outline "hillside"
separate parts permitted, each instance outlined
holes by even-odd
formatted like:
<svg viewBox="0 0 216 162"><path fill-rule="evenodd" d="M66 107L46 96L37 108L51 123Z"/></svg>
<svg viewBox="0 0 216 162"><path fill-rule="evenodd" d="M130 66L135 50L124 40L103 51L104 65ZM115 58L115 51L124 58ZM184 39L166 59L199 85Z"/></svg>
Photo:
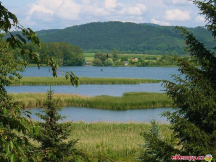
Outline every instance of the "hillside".
<svg viewBox="0 0 216 162"><path fill-rule="evenodd" d="M162 26L150 24L146 24L126 23L120 22L114 21L116 22L100 22L90 23L82 25L69 27L64 29L58 29L46 30L38 31L37 33L42 42L66 42L70 44L79 46L86 52L94 52L99 51L104 52L111 51L115 48L119 50L119 52L124 53L137 53L160 54L185 54L183 48L185 44L184 37L180 35L180 31L174 28L176 27L168 26ZM211 34L205 29L201 27L191 28L189 30L193 31L195 36L203 42L208 44L208 48L211 48L213 46Z"/></svg>

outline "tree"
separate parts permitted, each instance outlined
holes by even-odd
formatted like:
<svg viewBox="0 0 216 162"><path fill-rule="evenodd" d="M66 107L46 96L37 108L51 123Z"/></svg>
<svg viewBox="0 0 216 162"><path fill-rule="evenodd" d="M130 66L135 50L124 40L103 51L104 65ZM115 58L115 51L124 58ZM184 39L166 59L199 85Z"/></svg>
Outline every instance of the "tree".
<svg viewBox="0 0 216 162"><path fill-rule="evenodd" d="M192 33L179 26L178 28L186 37L186 49L194 60L199 63L199 67L194 65L193 61L177 58L176 59L179 69L182 75L175 75L175 82L168 81L164 81L168 96L172 98L174 102L174 112L168 112L164 113L170 122L175 140L170 144L166 142L154 135L148 134L150 136L157 142L154 143L155 153L154 161L161 161L156 159L162 159L165 161L173 161L170 157L179 154L183 156L203 156L210 154L216 157L216 81L216 58L213 50L206 49L205 45L197 40ZM206 27L212 34L215 39L216 35L216 18L215 16L216 12L215 1L209 0L202 1L194 0L194 4L196 4L201 11L201 14L205 15L207 23ZM146 161L145 157L142 161Z"/></svg>
<svg viewBox="0 0 216 162"><path fill-rule="evenodd" d="M96 58L93 60L93 64L96 66L102 66L103 65L102 61L98 58Z"/></svg>
<svg viewBox="0 0 216 162"><path fill-rule="evenodd" d="M51 162L49 161L56 162L74 161L78 161L81 159L79 158L84 158L87 162L88 160L85 155L76 149L74 147L77 141L75 140L71 140L67 142L65 142L65 141L71 132L71 123L67 122L68 123L58 123L58 121L64 118L58 112L58 110L60 110L59 104L59 100L57 100L53 99L53 92L50 87L50 89L47 93L47 97L46 101L44 105L45 111L44 109L43 114L39 113L36 114L45 122L40 122L39 125L39 131L40 133L36 136L36 140L40 143L40 147L38 148L38 152L40 152L42 158L41 161L46 162Z"/></svg>
<svg viewBox="0 0 216 162"><path fill-rule="evenodd" d="M102 63L107 59L107 55L99 52L96 53L94 58L99 58L102 62Z"/></svg>
<svg viewBox="0 0 216 162"><path fill-rule="evenodd" d="M47 65L51 66L53 72L53 76L57 76L56 72L58 65L55 60L50 57L45 57L42 61L40 56L27 46L25 46L27 40L31 42L36 46L40 46L40 41L35 32L29 28L25 28L19 24L17 16L10 12L0 3L0 32L8 35L6 41L2 40L2 34L0 37L0 96L0 161L6 162L9 161L37 161L34 153L34 149L29 142L29 138L27 136L31 137L37 134L37 127L29 120L21 115L20 109L21 107L19 102L15 102L7 93L4 87L11 85L11 80L16 79L20 79L22 76L18 73L24 70L28 63L24 56L26 56L31 60L35 62L39 67L42 62L46 63ZM72 85L78 85L78 78L72 73L67 72L66 77L68 79L70 78ZM20 48L19 52L20 59L15 59L11 51L16 48ZM20 29L21 33L18 34L18 32L14 33L11 32L12 27L16 29ZM26 112L27 118L30 115Z"/></svg>
<svg viewBox="0 0 216 162"><path fill-rule="evenodd" d="M104 65L107 66L112 66L113 65L113 61L109 59L107 59L104 61Z"/></svg>
<svg viewBox="0 0 216 162"><path fill-rule="evenodd" d="M117 61L118 61L118 50L117 49L113 49L112 53L112 57L114 62Z"/></svg>
<svg viewBox="0 0 216 162"><path fill-rule="evenodd" d="M9 31L12 26L21 28L23 35L25 35L27 40L32 41L35 45L40 45L40 42L36 34L30 29L26 29L19 25L16 16L10 12L0 3L0 32L10 33L10 35L5 41L1 40L3 35L0 36L1 45L0 43L0 161L34 161L35 157L32 151L32 148L26 135L31 133L31 136L37 132L32 123L21 115L19 102L15 102L7 93L4 87L10 85L12 79L21 78L21 76L18 72L24 70L23 66L27 65L26 61L20 60L16 60L13 56L11 52L13 48L20 47L20 55L29 55L30 58L39 64L39 57L32 51L24 47L23 45L27 41L19 34L14 35ZM16 131L23 134L18 134L14 131Z"/></svg>

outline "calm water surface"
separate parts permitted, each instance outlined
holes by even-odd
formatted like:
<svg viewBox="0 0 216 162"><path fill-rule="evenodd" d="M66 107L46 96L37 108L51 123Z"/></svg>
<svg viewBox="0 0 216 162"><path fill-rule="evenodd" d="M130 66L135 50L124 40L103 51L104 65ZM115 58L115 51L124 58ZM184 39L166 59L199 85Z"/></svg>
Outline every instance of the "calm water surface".
<svg viewBox="0 0 216 162"><path fill-rule="evenodd" d="M126 123L131 122L148 122L153 119L156 119L158 122L163 123L168 123L168 122L165 117L161 117L161 113L165 111L171 110L171 108L163 108L145 109L125 110L105 110L89 108L75 107L66 107L60 111L61 116L62 115L67 117L63 120L61 121L72 121L76 122L80 121L89 122L102 122L100 121L107 122L122 122ZM35 115L33 114L37 113L41 113L42 109L37 108L33 109L28 109L32 114L32 119L42 121Z"/></svg>
<svg viewBox="0 0 216 162"><path fill-rule="evenodd" d="M69 71L73 71L77 76L82 77L104 77L133 78L137 78L156 79L161 80L165 79L168 80L172 80L171 74L178 74L177 67L172 68L164 67L106 67L82 66L80 67L60 67L58 73L61 77L63 72ZM71 93L75 94L91 96L104 95L118 96L122 96L123 93L128 92L164 92L164 87L159 83L145 83L147 84L127 85L81 85L77 88L70 86L51 86L55 93ZM46 92L49 88L49 86L13 86L9 87L6 87L7 91L12 93L31 92ZM22 76L51 76L51 73L49 71L50 67L42 67L39 69L36 67L28 67ZM103 69L103 72L100 70Z"/></svg>
<svg viewBox="0 0 216 162"><path fill-rule="evenodd" d="M164 92L163 89L164 89L161 85L161 83L150 83L146 84L138 84L132 85L127 84L111 85L81 85L77 87L78 88L69 85L53 86L52 85L52 90L54 90L54 93L69 93L82 95L89 96L108 95L113 96L121 96L126 92L160 92L158 93ZM9 86L11 87L6 87L6 90L11 93L19 93L23 92L28 93L45 93L51 88L48 86Z"/></svg>
<svg viewBox="0 0 216 162"><path fill-rule="evenodd" d="M65 107L60 113L66 117L65 121L74 121L97 122L101 121L106 122L148 122L153 119L155 119L159 122L164 123L168 123L165 117L161 117L161 113L171 109L165 108L143 109L118 111L114 110L106 110L87 108L69 107ZM155 79L162 80L164 79L172 81L171 74L178 74L177 68L157 67L97 67L91 66L89 67L60 67L58 72L58 76L62 76L67 71L73 71L77 76L82 77L99 77L122 78L138 78ZM55 93L70 93L91 96L105 95L118 96L122 96L123 93L128 92L163 92L164 89L161 85L161 83L145 83L147 84L126 85L122 84L118 85L81 85L77 88L70 86L51 86ZM12 86L6 88L8 92L14 92L18 93L23 92L46 92L49 88L49 86ZM50 67L41 67L40 71L37 67L28 67L22 75L25 76L52 76L49 71ZM29 109L33 113L32 117L35 121L39 119L33 114L42 110L42 109L35 108L37 109Z"/></svg>
<svg viewBox="0 0 216 162"><path fill-rule="evenodd" d="M73 67L69 66L59 67L58 74L58 76L62 76L63 72L69 71L73 71L77 76L82 77L101 77L122 78L137 78L156 79L160 80L164 79L168 80L172 80L171 75L171 74L175 74L179 73L177 69L179 68L175 67L105 67L85 66ZM50 67L42 67L39 69L36 67L27 67L26 71L21 74L24 76L52 76L50 71L49 73L49 71ZM102 68L103 72L101 70Z"/></svg>

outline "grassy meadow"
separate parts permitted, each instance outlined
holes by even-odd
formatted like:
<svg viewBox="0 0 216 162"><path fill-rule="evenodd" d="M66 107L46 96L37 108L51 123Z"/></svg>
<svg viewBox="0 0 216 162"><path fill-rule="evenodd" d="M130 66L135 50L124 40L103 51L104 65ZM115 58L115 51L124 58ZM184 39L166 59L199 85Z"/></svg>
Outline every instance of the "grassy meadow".
<svg viewBox="0 0 216 162"><path fill-rule="evenodd" d="M157 83L161 82L159 80L149 79L145 79L121 78L96 78L80 77L79 79L79 83L82 84L131 84L150 83ZM70 79L66 80L65 77L23 77L22 79L18 80L12 80L12 84L10 85L71 85Z"/></svg>
<svg viewBox="0 0 216 162"><path fill-rule="evenodd" d="M55 93L54 96L55 99L59 99L61 107L62 106L69 106L84 107L95 108L104 109L117 110L138 109L152 108L165 107L171 107L172 105L172 100L164 93L159 93L137 92L131 92L129 93L124 93L122 97L106 96L106 95L91 97L77 95L71 94L61 94ZM46 93L11 93L10 95L17 101L21 101L23 109L24 108L29 108L42 107L46 97Z"/></svg>
<svg viewBox="0 0 216 162"><path fill-rule="evenodd" d="M145 141L141 134L145 131L149 132L151 124L147 123L102 123L104 122L90 123L79 122L75 123L72 123L72 131L69 136L68 140L79 139L76 145L76 149L81 149L88 156L90 161L95 162L102 161L101 159L106 159L106 161L125 162L136 162L136 158L142 153L143 149L140 145L144 145ZM166 139L170 137L171 131L168 124L159 124L160 134L161 138L166 138ZM38 145L34 141L33 144Z"/></svg>

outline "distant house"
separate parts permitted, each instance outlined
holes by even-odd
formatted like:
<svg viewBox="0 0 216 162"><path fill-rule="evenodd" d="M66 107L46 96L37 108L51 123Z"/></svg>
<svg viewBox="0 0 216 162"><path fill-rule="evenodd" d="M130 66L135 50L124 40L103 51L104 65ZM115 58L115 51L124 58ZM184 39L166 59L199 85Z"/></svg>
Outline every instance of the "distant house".
<svg viewBox="0 0 216 162"><path fill-rule="evenodd" d="M130 61L136 62L139 60L135 57L130 59L132 60Z"/></svg>
<svg viewBox="0 0 216 162"><path fill-rule="evenodd" d="M129 62L127 61L125 61L125 66L127 66Z"/></svg>
<svg viewBox="0 0 216 162"><path fill-rule="evenodd" d="M92 62L90 61L86 61L86 66L92 66Z"/></svg>

